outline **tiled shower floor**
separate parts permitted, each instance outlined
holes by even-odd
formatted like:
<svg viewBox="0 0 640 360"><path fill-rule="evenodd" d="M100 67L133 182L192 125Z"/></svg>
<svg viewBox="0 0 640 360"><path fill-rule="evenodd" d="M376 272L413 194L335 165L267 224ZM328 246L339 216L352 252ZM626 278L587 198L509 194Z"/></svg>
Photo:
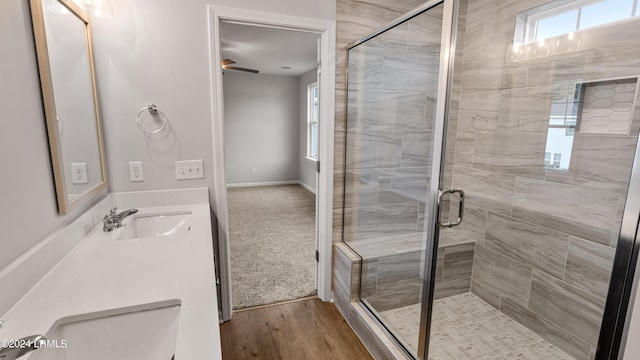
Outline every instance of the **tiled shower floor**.
<svg viewBox="0 0 640 360"><path fill-rule="evenodd" d="M520 359L552 360L559 359L574 360L570 356L528 329L486 303L471 292L434 301L431 340L429 358L434 360L487 359L503 359L507 360ZM415 352L417 347L420 316L420 303L400 308L381 312L380 315L386 324L405 340L405 344Z"/></svg>

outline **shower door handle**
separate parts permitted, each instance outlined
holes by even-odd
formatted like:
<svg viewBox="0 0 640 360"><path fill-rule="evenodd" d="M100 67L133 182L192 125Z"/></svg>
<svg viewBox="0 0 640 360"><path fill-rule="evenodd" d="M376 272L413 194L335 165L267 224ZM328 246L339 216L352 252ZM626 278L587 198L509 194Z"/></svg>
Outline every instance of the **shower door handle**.
<svg viewBox="0 0 640 360"><path fill-rule="evenodd" d="M437 223L440 227L445 227L449 228L460 225L463 219L464 211L464 201L465 195L462 189L453 189L444 189L439 191L438 200L438 211L436 219ZM441 219L440 212L442 207L443 199L446 194L454 194L459 193L459 198L458 215L456 221L451 222L451 221L446 222L442 222Z"/></svg>

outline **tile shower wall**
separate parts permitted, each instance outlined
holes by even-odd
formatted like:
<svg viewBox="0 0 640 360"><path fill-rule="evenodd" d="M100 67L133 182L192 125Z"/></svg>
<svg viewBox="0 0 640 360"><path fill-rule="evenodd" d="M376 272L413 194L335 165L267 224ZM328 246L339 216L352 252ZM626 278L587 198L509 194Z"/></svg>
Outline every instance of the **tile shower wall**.
<svg viewBox="0 0 640 360"><path fill-rule="evenodd" d="M580 50L551 46L545 55L519 60L512 55L516 15L549 0L524 1L470 0L464 46L464 55L455 68L454 85L462 86L459 94L453 93L448 142L447 173L452 173L452 185L464 189L468 195L464 222L455 232L476 241L471 291L487 302L537 333L575 358L586 359L594 357L612 265L640 123L640 109L632 109L640 60L640 38L631 35L637 28L637 20L577 33ZM551 132L549 124L554 104L572 102L562 95L571 96L576 84L582 84L584 96L578 121L584 121L574 130L568 169L553 168L545 157ZM632 78L612 83L605 79Z"/></svg>
<svg viewBox="0 0 640 360"><path fill-rule="evenodd" d="M421 4L423 0L400 0L391 2L380 0L336 0L336 89L335 112L334 181L334 193L333 242L341 242L342 236L344 196L345 154L346 119L347 52L346 46L396 18L404 13ZM349 213L344 215L348 218L353 213Z"/></svg>

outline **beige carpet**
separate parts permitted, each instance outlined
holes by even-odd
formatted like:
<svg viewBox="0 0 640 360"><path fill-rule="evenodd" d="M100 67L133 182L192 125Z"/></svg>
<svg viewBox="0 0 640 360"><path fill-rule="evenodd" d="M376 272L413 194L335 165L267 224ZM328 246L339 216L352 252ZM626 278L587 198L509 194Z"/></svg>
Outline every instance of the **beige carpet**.
<svg viewBox="0 0 640 360"><path fill-rule="evenodd" d="M299 185L228 188L230 249L233 308L239 309L295 299L316 294L315 227L315 195Z"/></svg>

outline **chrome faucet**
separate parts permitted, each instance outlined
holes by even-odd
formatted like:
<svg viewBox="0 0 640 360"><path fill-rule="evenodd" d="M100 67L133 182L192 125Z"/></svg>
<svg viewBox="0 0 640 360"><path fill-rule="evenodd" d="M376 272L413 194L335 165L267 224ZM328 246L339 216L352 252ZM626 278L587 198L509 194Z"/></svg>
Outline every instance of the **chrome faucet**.
<svg viewBox="0 0 640 360"><path fill-rule="evenodd" d="M38 349L46 339L41 335L33 335L14 341L13 345L6 347L0 348L0 360L14 360L19 358L33 351Z"/></svg>
<svg viewBox="0 0 640 360"><path fill-rule="evenodd" d="M125 218L138 212L138 209L132 209L126 210L118 214L117 212L117 208L113 208L103 219L103 232L110 232L122 226L122 222Z"/></svg>

